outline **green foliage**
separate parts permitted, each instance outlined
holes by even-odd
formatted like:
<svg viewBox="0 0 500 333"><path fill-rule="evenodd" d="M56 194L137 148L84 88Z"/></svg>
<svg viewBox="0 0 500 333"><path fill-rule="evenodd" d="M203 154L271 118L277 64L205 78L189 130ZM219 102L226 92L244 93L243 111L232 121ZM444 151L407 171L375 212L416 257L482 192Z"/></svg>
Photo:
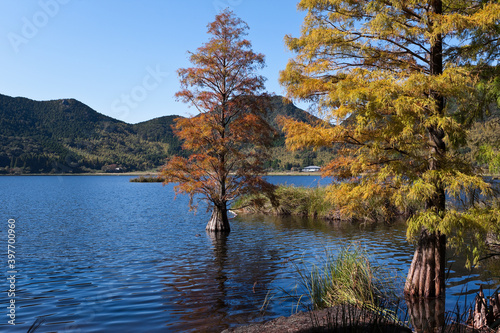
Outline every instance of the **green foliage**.
<svg viewBox="0 0 500 333"><path fill-rule="evenodd" d="M500 151L492 146L490 145L484 144L479 147L476 158L479 163L487 164L489 172L497 174L500 173Z"/></svg>
<svg viewBox="0 0 500 333"><path fill-rule="evenodd" d="M181 148L182 143L174 134L172 127L175 123L174 120L180 116L164 116L147 121L132 125L136 133L144 140L168 144L168 155L187 156L185 151Z"/></svg>
<svg viewBox="0 0 500 333"><path fill-rule="evenodd" d="M478 91L483 95L483 103L488 104L489 108L487 113L481 116L477 122L473 123L468 133L468 141L466 147L462 151L467 157L469 161L477 163L481 167L488 170L489 173L494 174L500 173L500 80L500 68L489 70L486 76L478 86Z"/></svg>
<svg viewBox="0 0 500 333"><path fill-rule="evenodd" d="M274 171L288 171L293 169L297 171L306 166L314 165L322 166L326 163L323 161L330 161L335 155L335 149L318 149L316 152L311 149L305 149L295 153L290 152L284 145L271 148L270 154L271 158L266 166Z"/></svg>
<svg viewBox="0 0 500 333"><path fill-rule="evenodd" d="M477 265L482 254L484 254L488 248L486 240L488 236L500 234L500 202L499 198L483 198L483 200L471 203L467 209L461 209L450 207L445 213L433 211L423 211L411 217L408 224L407 235L409 239L415 238L423 227L430 231L438 231L446 235L450 244L455 248L465 253L467 258L466 265L469 269L472 265ZM463 196L468 191L464 191L459 195Z"/></svg>

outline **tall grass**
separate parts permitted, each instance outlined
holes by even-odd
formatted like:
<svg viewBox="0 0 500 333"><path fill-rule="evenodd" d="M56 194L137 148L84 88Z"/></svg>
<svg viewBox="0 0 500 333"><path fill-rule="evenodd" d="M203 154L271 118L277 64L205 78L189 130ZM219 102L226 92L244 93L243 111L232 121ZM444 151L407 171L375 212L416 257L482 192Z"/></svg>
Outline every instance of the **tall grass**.
<svg viewBox="0 0 500 333"><path fill-rule="evenodd" d="M317 331L346 332L410 332L409 327L413 327L416 331L441 332L481 332L466 326L466 322L469 315L469 307L461 308L457 302L455 311L444 313L444 300L416 300L405 300L401 297L404 278L399 276L394 272L371 260L368 252L357 243L342 247L336 255L328 252L320 265L301 260L293 264L298 275L298 284L306 293L292 295L295 300L297 309L301 306L309 310L321 310L310 312L312 323ZM327 318L321 311L326 311Z"/></svg>
<svg viewBox="0 0 500 333"><path fill-rule="evenodd" d="M285 299L292 299L294 303L294 312L301 308L308 310L315 310L309 312L312 327L310 331L319 332L411 332L408 328L408 314L405 309L403 300L399 296L404 280L386 268L373 262L367 252L358 244L352 244L343 247L335 254L325 250L325 256L320 264L312 263L303 259L292 262L298 277L297 285L291 292L281 289L285 295ZM263 309L269 304L270 299L266 298Z"/></svg>
<svg viewBox="0 0 500 333"><path fill-rule="evenodd" d="M322 266L302 261L294 265L299 277L299 284L306 292L306 297L314 309L319 309L344 304L350 304L360 308L379 310L382 305L399 302L396 294L400 287L395 279L394 274L381 266L372 263L367 252L358 244L343 247L336 255L327 252Z"/></svg>

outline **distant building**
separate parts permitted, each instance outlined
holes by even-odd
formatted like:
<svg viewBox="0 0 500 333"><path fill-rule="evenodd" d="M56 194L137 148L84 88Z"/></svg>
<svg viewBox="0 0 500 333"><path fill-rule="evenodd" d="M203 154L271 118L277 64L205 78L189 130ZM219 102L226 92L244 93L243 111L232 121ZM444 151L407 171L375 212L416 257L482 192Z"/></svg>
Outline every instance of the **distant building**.
<svg viewBox="0 0 500 333"><path fill-rule="evenodd" d="M318 166L308 166L304 168L300 171L305 172L316 172L320 171L321 168Z"/></svg>

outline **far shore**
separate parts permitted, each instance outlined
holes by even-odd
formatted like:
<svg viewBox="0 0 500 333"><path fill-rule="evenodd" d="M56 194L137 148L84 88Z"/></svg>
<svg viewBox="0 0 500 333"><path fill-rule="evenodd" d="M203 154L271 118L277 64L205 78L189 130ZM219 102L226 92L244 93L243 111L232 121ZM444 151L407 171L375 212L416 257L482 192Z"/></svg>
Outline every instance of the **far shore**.
<svg viewBox="0 0 500 333"><path fill-rule="evenodd" d="M102 172L90 173L92 172L84 173L38 173L16 174L0 174L0 176L149 176L151 177L159 175L157 171L139 171L135 172L126 172L116 173L106 172ZM321 176L321 172L311 172L289 171L279 171L275 172L270 172L263 175L264 176Z"/></svg>
<svg viewBox="0 0 500 333"><path fill-rule="evenodd" d="M0 174L0 176L4 176L8 177L13 176L154 176L158 174L155 172L150 172L145 171L141 172L133 172L111 173L104 172L88 173L37 173L15 174Z"/></svg>
<svg viewBox="0 0 500 333"><path fill-rule="evenodd" d="M72 173L38 173L16 174L0 174L0 177L25 176L89 176L120 176L151 177L155 177L158 175L158 171L136 171L134 172L122 172L118 173L106 172L102 172ZM312 172L290 171L273 171L265 174L262 176L315 176L322 177L321 172ZM490 174L486 173L482 175L485 178L490 178L494 180L500 180L500 174Z"/></svg>

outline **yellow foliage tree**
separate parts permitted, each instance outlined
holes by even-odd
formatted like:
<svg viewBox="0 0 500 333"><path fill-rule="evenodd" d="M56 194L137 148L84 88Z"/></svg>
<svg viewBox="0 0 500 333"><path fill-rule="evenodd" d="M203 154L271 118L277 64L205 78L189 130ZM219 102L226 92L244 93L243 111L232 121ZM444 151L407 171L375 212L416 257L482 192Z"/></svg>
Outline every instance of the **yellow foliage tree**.
<svg viewBox="0 0 500 333"><path fill-rule="evenodd" d="M334 176L344 182L329 187L329 197L347 214L356 210L362 202L384 198L403 208L409 201L422 203L422 209L408 220L408 239L419 239L405 288L405 295L431 297L444 295L446 243L465 248L466 230L475 231L468 240L476 260L484 232L498 226L500 212L475 205L460 209L448 205L451 198L459 198L473 189L487 195L491 189L457 150L467 141L467 126L459 119L468 119L463 115L476 115L483 111L477 84L482 62L496 65L498 51L482 50L498 39L500 3L480 1L430 0L425 1L403 0L342 1L338 0L301 0L298 7L307 12L300 38L286 37L286 43L296 54L281 74L281 83L287 87L289 97L314 102L326 121L322 125L312 126L291 120L284 120L288 146L292 149L340 145L338 155L324 170L325 175ZM486 38L480 31L491 32ZM469 56L473 47L474 59Z"/></svg>

